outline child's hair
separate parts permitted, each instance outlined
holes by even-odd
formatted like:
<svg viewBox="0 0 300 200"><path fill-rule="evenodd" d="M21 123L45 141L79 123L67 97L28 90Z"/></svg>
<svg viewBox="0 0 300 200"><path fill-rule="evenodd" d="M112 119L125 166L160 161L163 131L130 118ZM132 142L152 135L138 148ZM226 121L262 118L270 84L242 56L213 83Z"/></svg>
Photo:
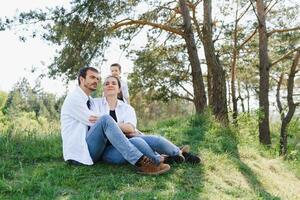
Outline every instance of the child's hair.
<svg viewBox="0 0 300 200"><path fill-rule="evenodd" d="M121 72L121 65L117 63L113 63L110 67L118 67L120 72Z"/></svg>

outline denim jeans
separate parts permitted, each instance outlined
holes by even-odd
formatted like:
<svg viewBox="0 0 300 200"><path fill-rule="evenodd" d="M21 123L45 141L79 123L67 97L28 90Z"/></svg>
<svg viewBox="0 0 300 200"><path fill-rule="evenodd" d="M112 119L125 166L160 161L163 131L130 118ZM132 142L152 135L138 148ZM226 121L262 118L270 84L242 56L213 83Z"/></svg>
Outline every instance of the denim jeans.
<svg viewBox="0 0 300 200"><path fill-rule="evenodd" d="M135 145L143 154L155 161L155 163L159 163L160 155L161 154L172 156L178 155L180 151L179 147L176 146L165 138L161 136L153 135L139 135L141 136L136 136L129 139L131 143ZM122 164L126 163L126 161L118 150L117 150L112 146L108 146L105 150L102 157L102 160L109 163L116 164Z"/></svg>
<svg viewBox="0 0 300 200"><path fill-rule="evenodd" d="M175 145L171 142L165 138L161 136L155 135L140 135L136 137L138 137L141 138L146 141L147 144L156 152L160 154L163 154L171 156L179 155L180 149L180 148Z"/></svg>
<svg viewBox="0 0 300 200"><path fill-rule="evenodd" d="M115 121L108 115L104 115L91 127L87 134L86 140L91 158L95 162L99 161L102 155L105 151L107 141L109 141L112 145L122 156L126 160L133 165L134 165L143 154L128 140L120 129Z"/></svg>
<svg viewBox="0 0 300 200"><path fill-rule="evenodd" d="M153 151L153 150L146 142L146 141L141 138L137 137L134 137L129 139L129 141L140 151L146 156L151 159L153 160L156 165L159 165L160 161L160 154L157 153ZM106 147L102 156L102 160L105 162L113 164L123 164L127 162L125 158L122 155L114 146L110 145L111 146Z"/></svg>

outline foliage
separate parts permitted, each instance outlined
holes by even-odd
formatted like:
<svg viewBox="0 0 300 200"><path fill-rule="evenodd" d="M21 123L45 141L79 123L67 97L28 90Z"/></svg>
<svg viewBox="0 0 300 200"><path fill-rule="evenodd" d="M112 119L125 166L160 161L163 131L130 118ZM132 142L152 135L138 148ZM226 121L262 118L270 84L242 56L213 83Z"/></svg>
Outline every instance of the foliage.
<svg viewBox="0 0 300 200"><path fill-rule="evenodd" d="M41 115L49 119L58 119L60 109L62 102L63 97L57 100L55 95L49 93L43 92L39 84L32 88L26 78L24 78L16 84L11 92L9 92L6 102L3 109L5 114L11 119L14 119L19 113L26 112L33 112L36 119L38 119Z"/></svg>
<svg viewBox="0 0 300 200"><path fill-rule="evenodd" d="M298 117L296 118L290 122L288 129L288 159L300 161L300 125L299 124L300 118Z"/></svg>
<svg viewBox="0 0 300 200"><path fill-rule="evenodd" d="M132 95L136 95L142 88L144 94L146 98L154 100L170 101L171 99L178 98L186 99L190 101L193 101L191 77L190 75L191 73L190 69L186 63L188 59L186 54L184 52L184 47L181 45L173 45L168 47L166 46L154 47L135 52L137 53L137 58L134 63L133 73L130 74L129 79L132 83L130 86Z"/></svg>
<svg viewBox="0 0 300 200"><path fill-rule="evenodd" d="M131 104L135 109L138 120L138 124L139 128L143 130L150 126L152 124L156 123L158 119L162 119L161 120L170 118L178 116L190 116L192 112L193 114L194 112L194 108L193 104L185 100L175 99L173 99L167 102L163 102L158 100L153 100L151 99L152 95L147 95L143 92L138 92L137 94L131 95L131 99L130 102Z"/></svg>
<svg viewBox="0 0 300 200"><path fill-rule="evenodd" d="M4 91L0 91L0 110L2 111L3 108L7 100L7 93L3 92Z"/></svg>

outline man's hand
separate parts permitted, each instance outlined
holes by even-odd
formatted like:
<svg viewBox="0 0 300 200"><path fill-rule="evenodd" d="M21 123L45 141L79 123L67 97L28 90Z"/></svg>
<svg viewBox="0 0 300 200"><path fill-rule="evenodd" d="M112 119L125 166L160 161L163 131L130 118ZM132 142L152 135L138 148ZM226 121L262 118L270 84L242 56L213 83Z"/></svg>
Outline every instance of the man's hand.
<svg viewBox="0 0 300 200"><path fill-rule="evenodd" d="M95 122L100 118L97 116L91 115L88 120L89 120L89 122L93 123L97 123Z"/></svg>

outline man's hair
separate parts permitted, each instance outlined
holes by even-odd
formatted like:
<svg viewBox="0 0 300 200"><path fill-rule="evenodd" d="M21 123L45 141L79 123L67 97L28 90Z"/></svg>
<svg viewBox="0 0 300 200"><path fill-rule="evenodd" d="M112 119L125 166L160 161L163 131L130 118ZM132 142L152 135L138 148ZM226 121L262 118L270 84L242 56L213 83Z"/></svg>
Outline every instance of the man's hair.
<svg viewBox="0 0 300 200"><path fill-rule="evenodd" d="M90 70L94 72L99 73L99 72L96 68L90 67L82 67L84 68L80 68L78 75L78 83L80 86L80 77L86 78L87 71Z"/></svg>
<svg viewBox="0 0 300 200"><path fill-rule="evenodd" d="M114 63L109 67L118 67L120 72L121 72L121 65L118 63Z"/></svg>

